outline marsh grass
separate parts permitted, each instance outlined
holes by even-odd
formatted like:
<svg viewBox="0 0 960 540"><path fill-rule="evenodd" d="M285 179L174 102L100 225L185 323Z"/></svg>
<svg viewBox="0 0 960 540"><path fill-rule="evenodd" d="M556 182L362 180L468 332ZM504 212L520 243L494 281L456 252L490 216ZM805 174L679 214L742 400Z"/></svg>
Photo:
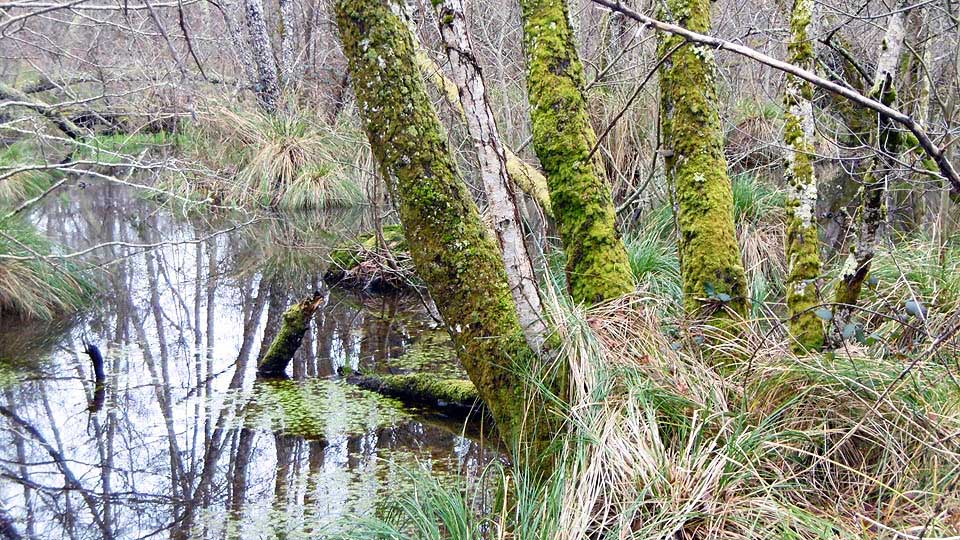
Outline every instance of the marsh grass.
<svg viewBox="0 0 960 540"><path fill-rule="evenodd" d="M53 246L30 224L20 219L9 218L0 221L0 288L0 315L26 317L49 320L60 314L76 310L81 307L91 291L91 286L74 266L63 262L38 258L53 254ZM27 261L8 257L28 257Z"/></svg>
<svg viewBox="0 0 960 540"><path fill-rule="evenodd" d="M960 455L955 438L960 431L960 389L945 364L930 356L918 356L908 373L901 355L888 353L882 347L862 348L845 354L796 356L784 337L761 331L754 321L724 332L704 327L686 327L683 334L707 338L674 340L662 331L664 324L651 307L662 299L632 297L584 313L554 300L551 306L572 379L567 431L557 436L559 469L547 482L528 482L518 467L498 469L494 486L509 481L515 503L506 507L484 494L470 487L476 479L462 479L459 486L446 487L422 477L388 503L377 519L364 521L360 538L462 539L499 538L524 539L802 539L947 539L960 535Z"/></svg>
<svg viewBox="0 0 960 540"><path fill-rule="evenodd" d="M198 189L225 203L240 206L280 207L290 209L345 207L360 205L366 202L366 191L362 179L366 171L372 170L372 159L360 131L346 126L332 126L322 123L307 111L293 110L270 115L257 111L239 111L223 107L216 107L200 118L190 131L190 151L216 171L216 175L206 178L187 179L190 185L180 187Z"/></svg>
<svg viewBox="0 0 960 540"><path fill-rule="evenodd" d="M110 166L133 162L137 160L138 156L146 152L163 152L177 149L186 143L186 135L161 131L152 133L139 132L129 133L97 134L84 141L76 143L73 156L76 159L95 161L104 166Z"/></svg>

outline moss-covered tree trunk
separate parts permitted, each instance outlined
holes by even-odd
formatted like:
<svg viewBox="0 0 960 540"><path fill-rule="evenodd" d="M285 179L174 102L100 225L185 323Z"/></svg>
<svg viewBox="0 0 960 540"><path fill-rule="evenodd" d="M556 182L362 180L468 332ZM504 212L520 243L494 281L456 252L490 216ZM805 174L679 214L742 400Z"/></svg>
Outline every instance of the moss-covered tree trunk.
<svg viewBox="0 0 960 540"><path fill-rule="evenodd" d="M903 147L903 135L891 120L877 115L874 119L877 127L872 136L872 145L877 153L871 161L860 188L861 200L857 218L856 238L841 268L834 299L835 305L828 335L830 344L835 347L842 345L845 336L853 335L850 331L851 319L856 307L875 254L878 232L884 221L886 186L893 178L893 173L899 166L897 162ZM905 23L906 11L901 0L889 17L887 27L878 57L876 70L870 96L891 107L896 104L895 80L905 37Z"/></svg>
<svg viewBox="0 0 960 540"><path fill-rule="evenodd" d="M786 294L790 332L797 350L818 350L823 346L824 332L822 321L813 311L819 301L816 283L821 271L816 217L817 183L813 167L814 143L813 88L811 84L788 74L784 100L785 108L786 175L789 188L786 204L787 222L786 254L788 267ZM789 62L805 69L813 69L816 60L813 40L814 0L795 0L791 17L792 36L789 45Z"/></svg>
<svg viewBox="0 0 960 540"><path fill-rule="evenodd" d="M549 438L551 423L530 406L524 384L514 367L529 365L535 357L523 336L497 245L485 226L457 168L415 62L416 48L407 22L404 0L339 0L335 3L336 17L354 89L367 136L399 212L415 266L437 304L463 364L483 401L487 404L505 441L518 452L516 459L526 455L519 445L525 442L538 443Z"/></svg>
<svg viewBox="0 0 960 540"><path fill-rule="evenodd" d="M536 202L548 217L554 218L546 178L537 168L523 160L509 148L504 146L504 151L506 158L508 171L510 178L517 187ZM462 118L466 121L466 113L460 103L458 85L444 74L443 70L422 48L417 50L416 59L419 67L427 79L435 88L442 92L450 103L455 105Z"/></svg>
<svg viewBox="0 0 960 540"><path fill-rule="evenodd" d="M323 299L319 292L310 297L291 306L284 312L281 326L274 337L269 347L258 364L257 376L268 377L283 377L287 366L300 346L308 328L310 320Z"/></svg>
<svg viewBox="0 0 960 540"><path fill-rule="evenodd" d="M684 42L684 37L662 33L659 45L660 56L669 55L660 70L661 117L666 173L674 193L679 231L679 246L685 305L690 314L701 315L727 312L726 308L737 314L745 314L748 303L746 280L734 226L732 190L723 149L723 136L718 109L717 70L712 50L705 46ZM710 0L666 0L660 19L706 34L711 27Z"/></svg>
<svg viewBox="0 0 960 540"><path fill-rule="evenodd" d="M565 0L521 0L525 47L528 60L528 91L531 108L534 148L546 173L554 214L567 260L566 275L569 289L575 301L591 304L621 296L633 290L633 282L624 245L615 228L615 212L610 191L597 157L590 154L597 140L588 115L584 92L584 78L582 65L575 47Z"/></svg>

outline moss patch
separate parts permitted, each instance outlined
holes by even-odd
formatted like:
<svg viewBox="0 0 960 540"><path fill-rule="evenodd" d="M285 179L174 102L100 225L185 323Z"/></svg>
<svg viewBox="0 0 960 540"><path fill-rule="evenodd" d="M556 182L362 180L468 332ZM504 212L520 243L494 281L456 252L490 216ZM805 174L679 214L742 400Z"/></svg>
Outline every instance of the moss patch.
<svg viewBox="0 0 960 540"><path fill-rule="evenodd" d="M400 402L338 381L312 379L304 381L258 381L254 388L252 407L246 421L253 426L300 436L310 439L321 439L338 434L357 434L381 427L395 425L409 416Z"/></svg>

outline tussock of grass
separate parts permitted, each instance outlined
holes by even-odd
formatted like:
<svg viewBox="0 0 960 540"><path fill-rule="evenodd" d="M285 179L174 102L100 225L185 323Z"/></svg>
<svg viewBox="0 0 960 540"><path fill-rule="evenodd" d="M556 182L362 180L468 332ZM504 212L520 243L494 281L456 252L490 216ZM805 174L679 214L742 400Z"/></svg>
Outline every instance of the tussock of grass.
<svg viewBox="0 0 960 540"><path fill-rule="evenodd" d="M708 328L689 329L689 333L706 337L677 343L665 335L650 305L659 299L628 298L587 314L554 305L564 356L572 366L568 432L558 435L560 469L547 483L530 482L519 469L508 470L515 505L492 504L488 491L417 480L408 492L397 495L377 521L364 523L362 538L454 539L509 538L524 539L786 539L950 538L960 534L960 455L955 438L960 431L960 389L942 362L922 356L906 377L902 357L876 348L845 356L795 356L786 342L747 324L724 333Z"/></svg>
<svg viewBox="0 0 960 540"><path fill-rule="evenodd" d="M31 257L35 255L48 256L53 250L52 245L30 225L16 218L0 221L0 287L0 315L11 315L44 319L51 319L61 313L73 311L79 308L90 291L90 287L73 267L58 261L49 261L40 259L22 260L10 259L3 256Z"/></svg>
<svg viewBox="0 0 960 540"><path fill-rule="evenodd" d="M356 206L365 203L365 191L358 180L372 161L362 135L347 127L325 125L305 111L294 110L271 115L258 111L237 111L225 108L215 108L195 125L191 134L195 153L220 173L219 177L199 179L196 186L226 203L241 206L269 206L294 209Z"/></svg>

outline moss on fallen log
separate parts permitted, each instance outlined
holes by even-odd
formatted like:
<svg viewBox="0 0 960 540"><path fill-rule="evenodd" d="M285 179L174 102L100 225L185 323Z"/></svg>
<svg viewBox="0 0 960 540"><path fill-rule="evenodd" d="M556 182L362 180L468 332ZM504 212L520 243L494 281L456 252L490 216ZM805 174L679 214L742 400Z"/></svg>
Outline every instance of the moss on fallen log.
<svg viewBox="0 0 960 540"><path fill-rule="evenodd" d="M283 377L287 366L301 343L308 327L310 319L323 299L319 292L315 292L311 297L295 304L284 312L282 325L271 345L259 364L257 372L259 377Z"/></svg>
<svg viewBox="0 0 960 540"><path fill-rule="evenodd" d="M472 410L477 410L481 403L476 388L469 380L445 378L427 373L413 373L394 375L355 375L347 378L348 382L365 389L406 401L428 405L443 410L466 414Z"/></svg>

